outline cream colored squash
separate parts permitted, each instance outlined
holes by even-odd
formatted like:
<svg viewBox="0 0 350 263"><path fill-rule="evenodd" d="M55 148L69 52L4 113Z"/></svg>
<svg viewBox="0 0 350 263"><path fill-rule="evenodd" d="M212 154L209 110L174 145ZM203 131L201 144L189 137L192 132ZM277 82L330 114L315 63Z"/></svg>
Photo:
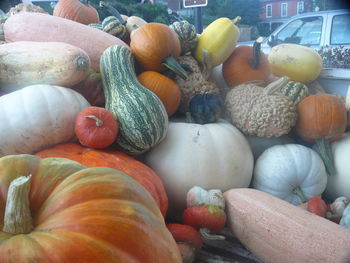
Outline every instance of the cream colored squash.
<svg viewBox="0 0 350 263"><path fill-rule="evenodd" d="M252 184L253 188L266 192L277 197L293 204L298 205L303 202L312 197L320 196L325 190L327 183L327 176L323 162L319 155L312 149L302 145L296 144L287 144L283 145L276 145L269 148L262 153L257 160L254 169L254 174ZM300 195L307 199L305 200L300 199Z"/></svg>
<svg viewBox="0 0 350 263"><path fill-rule="evenodd" d="M321 72L323 64L321 56L315 51L311 48L304 46L296 44L285 43L274 46L268 56L271 72L276 75L281 77L286 76L294 81L306 83L314 81L318 77Z"/></svg>
<svg viewBox="0 0 350 263"><path fill-rule="evenodd" d="M325 193L326 197L333 200L340 196L345 196L350 199L350 131L349 133L344 134L342 138L332 143L332 149L334 161L336 172L336 174L328 177L328 181L327 186Z"/></svg>
<svg viewBox="0 0 350 263"><path fill-rule="evenodd" d="M197 186L207 189L218 189L225 191L232 188L245 187L249 186L251 179L254 165L252 152L248 143L244 136L239 130L229 123L223 120L218 121L220 122L202 125L193 123L177 122L171 121L166 138L158 145L151 149L145 156L145 161L158 175L162 179L169 197L169 215L178 216L186 206L186 194L193 186Z"/></svg>
<svg viewBox="0 0 350 263"><path fill-rule="evenodd" d="M0 97L0 157L11 154L31 154L50 146L68 141L74 139L74 124L76 116L80 111L90 105L84 97L74 90L58 86L48 85L32 85Z"/></svg>

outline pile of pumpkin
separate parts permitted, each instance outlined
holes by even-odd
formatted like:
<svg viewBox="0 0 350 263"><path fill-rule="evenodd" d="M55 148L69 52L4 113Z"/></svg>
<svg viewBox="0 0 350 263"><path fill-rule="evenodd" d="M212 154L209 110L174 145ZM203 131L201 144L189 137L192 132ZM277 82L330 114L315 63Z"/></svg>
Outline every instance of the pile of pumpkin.
<svg viewBox="0 0 350 263"><path fill-rule="evenodd" d="M261 38L252 46L235 46L239 36L236 19L220 18L214 21L199 35L188 21L177 21L170 25L148 23L141 18L124 16L104 1L100 5L112 14L101 21L95 8L75 0L60 0L51 16L34 5L18 5L1 19L0 72L0 136L0 176L1 212L3 216L0 249L0 262L87 262L93 258L95 262L182 262L186 249L175 243L176 223L194 227L177 236L176 241L189 241L187 235L195 235L194 247L200 247L197 230L203 227L213 211L220 216L220 226L211 232L218 233L226 222L225 208L230 229L246 247L266 262L322 262L339 262L349 256L350 235L349 174L350 135L347 131L349 115L350 93L347 98L321 92L316 82L323 66L320 56L310 48L292 44L282 44L274 47L268 56L260 51ZM211 202L203 201L199 193L215 189L222 194L221 205L215 208ZM200 200L194 205L187 204L190 189ZM202 217L194 223L194 207L203 207ZM332 236L331 241L323 239L322 235Z"/></svg>

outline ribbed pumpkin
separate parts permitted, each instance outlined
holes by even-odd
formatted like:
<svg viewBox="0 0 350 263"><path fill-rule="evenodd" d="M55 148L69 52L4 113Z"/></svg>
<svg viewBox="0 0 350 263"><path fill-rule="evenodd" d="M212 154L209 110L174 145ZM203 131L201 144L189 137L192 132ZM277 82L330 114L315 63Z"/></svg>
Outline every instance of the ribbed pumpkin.
<svg viewBox="0 0 350 263"><path fill-rule="evenodd" d="M267 83L270 75L269 63L267 57L260 49L262 39L257 39L259 40L255 41L253 47L244 45L236 47L231 54L223 64L222 69L223 76L226 83L229 87L233 87L242 83L252 81L261 81L263 86Z"/></svg>
<svg viewBox="0 0 350 263"><path fill-rule="evenodd" d="M137 77L140 83L146 88L153 92L157 95L164 105L167 112L169 116L173 115L176 111L180 103L181 93L179 86L173 80L162 74L155 71L145 71L140 74Z"/></svg>
<svg viewBox="0 0 350 263"><path fill-rule="evenodd" d="M148 70L162 72L168 68L172 70L183 78L187 77L186 71L179 65L176 60L179 56L181 52L181 47L179 39L177 35L170 27L160 23L148 23L142 26L137 30L134 31L130 36L130 47L133 54L144 70Z"/></svg>
<svg viewBox="0 0 350 263"><path fill-rule="evenodd" d="M91 168L86 168L78 163L62 158L48 158L42 159L32 155L10 155L0 159L0 166L1 224L3 228L0 234L0 263L9 263L38 262L43 263L66 262L84 263L89 262L99 263L136 262L182 262L177 246L171 234L167 229L163 218L156 204L149 193L139 184L130 177L119 171L107 167Z"/></svg>
<svg viewBox="0 0 350 263"><path fill-rule="evenodd" d="M60 0L56 5L53 11L53 15L56 16L72 20L86 25L94 23L99 23L99 15L96 9L92 6L88 4L88 0Z"/></svg>
<svg viewBox="0 0 350 263"><path fill-rule="evenodd" d="M329 141L335 141L341 138L346 129L347 123L347 114L344 102L340 98L335 95L329 94L314 94L303 99L297 106L298 118L295 127L296 133L305 141L315 143L315 150L321 155L326 166L327 171L330 175L335 173L332 155Z"/></svg>
<svg viewBox="0 0 350 263"><path fill-rule="evenodd" d="M191 52L196 46L198 38L195 26L187 21L188 20L183 20L181 21L176 21L169 26L177 33L177 34L179 38L181 46L181 54L183 55L187 53L187 52Z"/></svg>
<svg viewBox="0 0 350 263"><path fill-rule="evenodd" d="M122 152L110 150L100 150L88 148L76 143L65 143L63 144L59 144L55 146L36 153L36 155L42 158L53 157L61 157L76 161L87 167L109 167L123 172L127 174L144 186L146 190L148 190L158 205L163 215L165 216L168 206L168 199L162 182L154 171L146 165Z"/></svg>
<svg viewBox="0 0 350 263"><path fill-rule="evenodd" d="M189 109L190 115L193 122L201 124L212 123L217 121L220 119L223 112L223 101L219 95L217 94L203 93L205 94L197 94L193 96L190 102Z"/></svg>

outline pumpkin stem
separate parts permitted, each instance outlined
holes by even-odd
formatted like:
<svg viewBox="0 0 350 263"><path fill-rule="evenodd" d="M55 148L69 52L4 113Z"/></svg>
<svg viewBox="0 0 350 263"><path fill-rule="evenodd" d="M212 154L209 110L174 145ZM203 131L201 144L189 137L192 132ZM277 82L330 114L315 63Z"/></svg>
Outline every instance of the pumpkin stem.
<svg viewBox="0 0 350 263"><path fill-rule="evenodd" d="M97 128L98 127L100 127L104 124L102 120L99 118L93 115L86 115L85 118L87 118L95 120Z"/></svg>
<svg viewBox="0 0 350 263"><path fill-rule="evenodd" d="M202 51L203 64L202 62L202 75L204 76L205 80L208 80L211 74L212 66L212 59L211 55L208 50L204 49Z"/></svg>
<svg viewBox="0 0 350 263"><path fill-rule="evenodd" d="M17 234L26 234L32 231L33 227L32 219L30 209L29 200L30 180L32 176L31 174L27 176L22 176L15 179L11 182L8 190L6 206L5 210L3 232L4 232L16 235Z"/></svg>
<svg viewBox="0 0 350 263"><path fill-rule="evenodd" d="M268 85L265 88L267 95L271 95L278 91L280 91L283 87L287 85L290 80L287 76L284 76L272 82Z"/></svg>
<svg viewBox="0 0 350 263"><path fill-rule="evenodd" d="M210 240L225 240L226 238L226 237L222 235L212 234L211 234L209 229L207 228L200 228L199 231L203 239Z"/></svg>
<svg viewBox="0 0 350 263"><path fill-rule="evenodd" d="M174 72L180 77L185 80L187 79L187 74L186 70L181 67L181 66L174 57L170 55L163 61L162 65L166 67Z"/></svg>
<svg viewBox="0 0 350 263"><path fill-rule="evenodd" d="M119 12L119 11L109 4L103 1L100 1L99 4L100 7L104 8L107 12L113 16L115 16L119 21L122 25L125 25L127 21L124 20L121 16Z"/></svg>
<svg viewBox="0 0 350 263"><path fill-rule="evenodd" d="M261 44L263 40L263 37L258 37L260 38L257 38L253 45L253 60L252 58L249 62L250 66L254 69L258 69L260 63L261 53Z"/></svg>
<svg viewBox="0 0 350 263"><path fill-rule="evenodd" d="M293 191L294 194L298 196L301 201L301 203L304 203L308 201L300 187L298 187L300 186L296 187Z"/></svg>
<svg viewBox="0 0 350 263"><path fill-rule="evenodd" d="M333 175L336 173L334 163L333 155L330 141L324 138L322 138L316 140L314 146L313 144L313 149L320 155L325 165L326 170L329 175Z"/></svg>

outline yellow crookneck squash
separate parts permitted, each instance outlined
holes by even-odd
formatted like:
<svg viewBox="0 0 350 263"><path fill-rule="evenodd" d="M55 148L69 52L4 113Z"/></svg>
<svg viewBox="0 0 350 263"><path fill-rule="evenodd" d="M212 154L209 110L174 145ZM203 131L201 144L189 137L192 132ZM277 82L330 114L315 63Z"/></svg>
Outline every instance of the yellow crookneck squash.
<svg viewBox="0 0 350 263"><path fill-rule="evenodd" d="M233 51L240 36L240 32L238 28L235 24L240 21L240 17L238 17L233 20L225 17L221 17L209 24L198 38L198 42L196 47L194 51L194 56L198 62L203 63L203 49L208 51L211 58L211 66L214 67L223 63L230 55Z"/></svg>
<svg viewBox="0 0 350 263"><path fill-rule="evenodd" d="M117 170L105 167L87 168L76 162L63 158L41 158L31 155L9 155L0 159L0 225L2 229L0 233L0 263L7 263L13 262L20 263L30 262L51 263L55 262L78 263L92 262L96 263L143 262L183 262L175 241L167 229L163 218L156 204L149 193L139 184L129 176Z"/></svg>

